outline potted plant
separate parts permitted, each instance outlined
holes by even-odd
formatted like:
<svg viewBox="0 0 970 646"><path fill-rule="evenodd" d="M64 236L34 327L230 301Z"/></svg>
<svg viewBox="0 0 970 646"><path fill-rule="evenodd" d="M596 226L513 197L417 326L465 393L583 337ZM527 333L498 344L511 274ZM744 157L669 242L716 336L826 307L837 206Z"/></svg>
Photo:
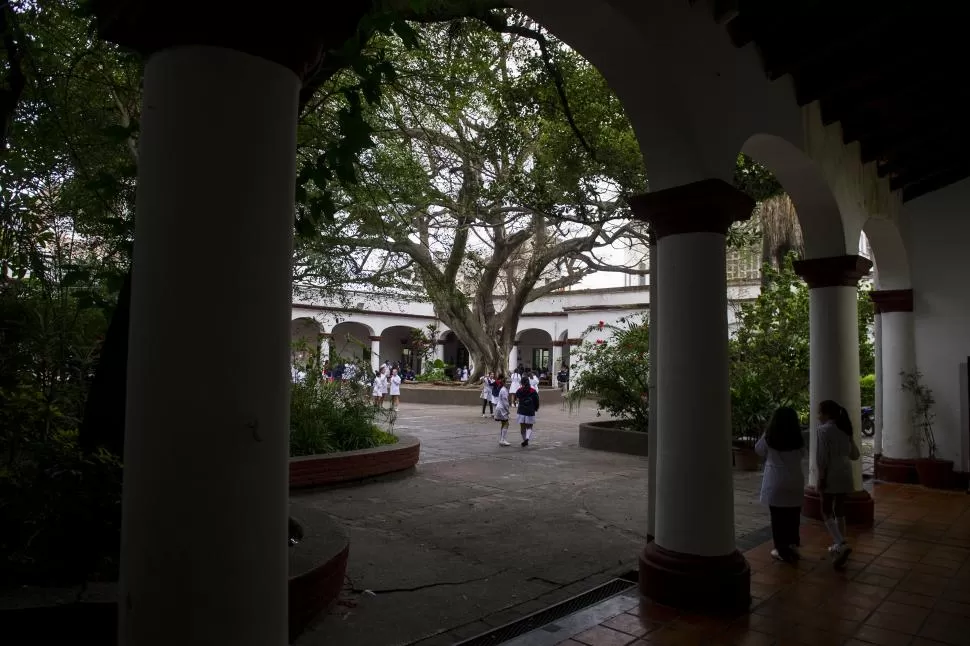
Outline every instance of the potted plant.
<svg viewBox="0 0 970 646"><path fill-rule="evenodd" d="M935 456L937 448L933 427L935 415L932 410L935 400L931 389L922 383L922 376L919 371L909 372L900 372L902 379L901 388L913 398L912 420L915 433L913 440L921 456L915 461L919 482L928 488L943 489L950 487L953 473L953 461L939 459ZM926 457L921 457L925 447Z"/></svg>

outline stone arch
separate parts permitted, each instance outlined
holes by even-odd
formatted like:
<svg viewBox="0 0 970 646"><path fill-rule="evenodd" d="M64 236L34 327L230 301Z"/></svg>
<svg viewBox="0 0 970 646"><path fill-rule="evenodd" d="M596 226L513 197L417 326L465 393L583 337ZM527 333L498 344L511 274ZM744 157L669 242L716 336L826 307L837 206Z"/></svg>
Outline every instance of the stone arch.
<svg viewBox="0 0 970 646"><path fill-rule="evenodd" d="M340 321L331 330L331 351L338 360L359 361L370 361L370 350L371 344L370 337L375 335L372 327L358 321Z"/></svg>
<svg viewBox="0 0 970 646"><path fill-rule="evenodd" d="M305 316L291 319L291 359L294 365L305 364L311 353L319 351L320 334L323 330L320 322L314 318Z"/></svg>
<svg viewBox="0 0 970 646"><path fill-rule="evenodd" d="M570 347L568 329L566 329L559 334L555 342L559 344L559 358L558 363L554 363L553 367L554 371L558 371L562 365L569 367L570 365Z"/></svg>
<svg viewBox="0 0 970 646"><path fill-rule="evenodd" d="M519 361L529 369L550 371L552 367L553 349L553 336L549 331L539 328L529 328L517 331L516 339Z"/></svg>
<svg viewBox="0 0 970 646"><path fill-rule="evenodd" d="M751 136L743 144L741 150L770 170L790 197L796 209L804 243L806 258L821 258L856 253L855 243L849 249L846 238L841 212L835 196L816 163L801 150L783 138L775 135L760 133Z"/></svg>
<svg viewBox="0 0 970 646"><path fill-rule="evenodd" d="M384 328L380 334L380 347L381 361L389 361L404 368L410 368L417 374L422 373L422 357L418 356L412 344L412 333L422 330L416 327L404 325L395 325Z"/></svg>
<svg viewBox="0 0 970 646"><path fill-rule="evenodd" d="M868 240L873 256L877 288L881 290L892 290L911 289L910 269L908 257L902 237L896 224L892 219L869 217L863 227L863 234Z"/></svg>

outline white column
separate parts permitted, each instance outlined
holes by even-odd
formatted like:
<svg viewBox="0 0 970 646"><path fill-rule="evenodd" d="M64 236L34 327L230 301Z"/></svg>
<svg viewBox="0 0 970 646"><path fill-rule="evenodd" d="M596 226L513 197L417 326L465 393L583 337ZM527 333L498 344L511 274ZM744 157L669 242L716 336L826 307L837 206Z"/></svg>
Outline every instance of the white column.
<svg viewBox="0 0 970 646"><path fill-rule="evenodd" d="M517 369L520 359L520 355L518 342L514 342L510 355L510 365L512 370Z"/></svg>
<svg viewBox="0 0 970 646"><path fill-rule="evenodd" d="M371 344L370 357L372 370L376 373L379 369L382 362L380 354L380 337L372 336L370 338Z"/></svg>
<svg viewBox="0 0 970 646"><path fill-rule="evenodd" d="M329 360L330 356L330 336L325 336L321 338L320 345L320 360L322 365Z"/></svg>
<svg viewBox="0 0 970 646"><path fill-rule="evenodd" d="M659 334L656 344L658 368L662 376L658 381L656 488L655 541L660 547L677 552L702 556L722 556L735 551L734 487L732 470L728 357L725 235L706 232L665 236L658 240L657 291L664 304L655 313Z"/></svg>
<svg viewBox="0 0 970 646"><path fill-rule="evenodd" d="M919 457L917 448L913 441L914 437L912 418L912 396L902 390L902 378L900 373L911 373L915 368L915 354L912 316L912 311L893 311L881 313L883 378L881 386L884 413L883 418L882 441L883 455L889 458L902 459Z"/></svg>
<svg viewBox="0 0 970 646"><path fill-rule="evenodd" d="M883 441L882 437L883 427L883 389L884 383L882 352L882 318L877 306L874 318L874 354L875 376L874 411L874 425L873 448L874 455L881 455L883 451Z"/></svg>
<svg viewBox="0 0 970 646"><path fill-rule="evenodd" d="M648 502L647 533L649 537L655 537L657 495L657 455L659 431L657 413L659 406L657 395L658 360L657 349L658 330L657 323L658 319L656 306L657 300L657 245L655 237L651 236L649 248L649 305L648 320L649 334L648 345L650 362L649 366L648 385L649 406L648 417Z"/></svg>
<svg viewBox="0 0 970 646"><path fill-rule="evenodd" d="M165 50L148 58L144 78L130 330L119 608L119 643L142 646L185 644L281 645L287 643L287 552L289 371L292 243L297 103L300 81L291 70L263 59L219 47L186 46ZM198 326L226 320L217 344ZM186 325L187 314L198 325Z"/></svg>
<svg viewBox="0 0 970 646"><path fill-rule="evenodd" d="M552 367L551 365L552 381L553 385L557 384L555 376L561 367L562 361L562 347L561 342L557 341L553 342L552 355Z"/></svg>
<svg viewBox="0 0 970 646"><path fill-rule="evenodd" d="M439 342L440 343L436 343L434 353L434 360L439 360L443 362L444 360L444 344Z"/></svg>

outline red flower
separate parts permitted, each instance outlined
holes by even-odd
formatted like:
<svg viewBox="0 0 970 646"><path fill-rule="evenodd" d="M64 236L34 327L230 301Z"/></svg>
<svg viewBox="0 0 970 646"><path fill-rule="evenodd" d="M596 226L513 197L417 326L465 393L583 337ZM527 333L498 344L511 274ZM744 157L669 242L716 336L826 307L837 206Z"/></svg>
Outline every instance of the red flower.
<svg viewBox="0 0 970 646"><path fill-rule="evenodd" d="M597 345L602 344L605 342L601 339L597 339L596 342Z"/></svg>
<svg viewBox="0 0 970 646"><path fill-rule="evenodd" d="M598 325L599 329L603 329L605 325L604 321L600 320L598 323Z"/></svg>

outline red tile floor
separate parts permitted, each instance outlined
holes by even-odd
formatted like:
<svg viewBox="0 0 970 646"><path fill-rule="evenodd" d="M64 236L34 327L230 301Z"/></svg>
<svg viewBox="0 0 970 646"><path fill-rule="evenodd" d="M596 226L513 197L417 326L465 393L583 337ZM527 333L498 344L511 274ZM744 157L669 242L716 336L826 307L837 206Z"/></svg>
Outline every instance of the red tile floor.
<svg viewBox="0 0 970 646"><path fill-rule="evenodd" d="M760 646L798 644L806 645L893 646L970 645L970 495L963 492L937 492L917 486L876 483L873 494L876 502L876 527L865 531L849 531L853 553L845 571L834 571L825 549L830 542L822 524L802 519L802 560L796 567L771 560L769 542L744 553L751 566L753 603L749 614L728 620L682 614L674 609L646 602L633 611L614 617L592 629L561 642L562 646L733 645Z"/></svg>

